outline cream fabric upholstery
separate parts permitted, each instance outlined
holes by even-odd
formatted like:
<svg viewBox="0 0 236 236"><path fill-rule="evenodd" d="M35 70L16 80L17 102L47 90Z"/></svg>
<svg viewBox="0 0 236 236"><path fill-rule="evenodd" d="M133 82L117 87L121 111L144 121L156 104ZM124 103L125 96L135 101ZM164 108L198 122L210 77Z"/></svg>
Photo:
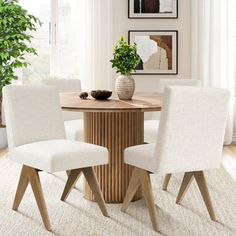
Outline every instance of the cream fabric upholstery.
<svg viewBox="0 0 236 236"><path fill-rule="evenodd" d="M59 79L53 78L55 79L47 79L41 80L41 84L44 85L48 85L55 86L57 89L59 93L63 93L72 92L80 93L82 91L81 86L81 81L78 79ZM83 119L83 115L81 112L77 112L63 111L63 115L64 121L70 120Z"/></svg>
<svg viewBox="0 0 236 236"><path fill-rule="evenodd" d="M5 115L7 127L8 139L10 146L9 156L11 160L34 168L52 172L67 170L106 164L108 163L108 151L106 148L86 143L66 140L58 93L55 87L49 86L6 86L3 90Z"/></svg>
<svg viewBox="0 0 236 236"><path fill-rule="evenodd" d="M83 141L83 113L79 112L63 111L63 116L66 134L66 137L71 140L82 141ZM55 86L57 89L59 93L70 92L75 92L80 93L81 91L81 81L77 79L46 79L41 81L42 86L43 85L48 85Z"/></svg>
<svg viewBox="0 0 236 236"><path fill-rule="evenodd" d="M25 165L46 171L51 173L66 170L81 168L90 166L103 165L108 163L108 151L106 148L95 145L79 142L68 140L50 140L48 141L44 141L32 143L24 145L17 147L10 152L10 156L11 160Z"/></svg>
<svg viewBox="0 0 236 236"><path fill-rule="evenodd" d="M145 113L144 132L144 138L145 142L149 143L153 143L156 142L156 139L158 131L159 125L158 126L161 112L153 112L151 113ZM156 92L160 93L164 93L165 87L168 86L186 86L201 87L201 82L200 80L188 79L161 79L157 81L157 83Z"/></svg>
<svg viewBox="0 0 236 236"><path fill-rule="evenodd" d="M5 87L3 91L4 103L5 117L7 128L8 140L9 148L11 149L18 146L29 143L36 142L44 140L59 139L65 139L65 131L63 126L63 122L59 99L58 95L55 95L56 89L52 87L43 88L46 86L22 86L11 86Z"/></svg>
<svg viewBox="0 0 236 236"><path fill-rule="evenodd" d="M66 121L64 122L66 133L66 135L67 139L72 140L81 141L81 143L84 139L83 124L83 120L81 119L77 119L79 120L72 120Z"/></svg>
<svg viewBox="0 0 236 236"><path fill-rule="evenodd" d="M154 157L155 152L155 148L156 144L154 143L150 143L152 144L148 144L133 146L125 149L125 163L135 166L139 168L148 170L155 173L156 171L156 161Z"/></svg>
<svg viewBox="0 0 236 236"><path fill-rule="evenodd" d="M145 149L138 146L125 149L125 163L142 168L157 173L169 173L195 171L217 168L220 166L227 115L229 99L230 94L227 90L221 89L192 88L188 87L175 86L166 88L164 98L159 130L154 153L152 161L148 155L152 154L153 150L153 146L148 146Z"/></svg>
<svg viewBox="0 0 236 236"><path fill-rule="evenodd" d="M144 125L144 138L145 142L150 143L154 143L156 141L159 125L159 120L145 120Z"/></svg>

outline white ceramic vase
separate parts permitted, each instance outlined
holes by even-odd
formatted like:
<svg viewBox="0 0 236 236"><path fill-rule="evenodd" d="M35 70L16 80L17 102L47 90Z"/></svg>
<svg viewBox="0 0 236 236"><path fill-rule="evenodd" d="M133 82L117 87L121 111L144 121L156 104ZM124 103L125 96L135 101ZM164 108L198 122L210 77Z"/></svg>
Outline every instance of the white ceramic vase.
<svg viewBox="0 0 236 236"><path fill-rule="evenodd" d="M117 77L115 85L115 90L119 98L119 99L124 100L131 100L133 96L135 89L135 82L132 76L130 75L121 75Z"/></svg>

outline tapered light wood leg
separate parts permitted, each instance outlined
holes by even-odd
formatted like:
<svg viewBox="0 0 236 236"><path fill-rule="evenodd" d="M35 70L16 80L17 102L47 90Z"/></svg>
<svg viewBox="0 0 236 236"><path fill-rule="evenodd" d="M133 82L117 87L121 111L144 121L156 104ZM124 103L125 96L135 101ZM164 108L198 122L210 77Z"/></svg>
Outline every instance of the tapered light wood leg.
<svg viewBox="0 0 236 236"><path fill-rule="evenodd" d="M208 211L211 219L214 221L216 221L216 217L212 204L210 196L207 185L203 171L198 171L200 172L194 172L194 175L196 180L202 196Z"/></svg>
<svg viewBox="0 0 236 236"><path fill-rule="evenodd" d="M121 210L121 211L125 212L127 209L129 204L132 200L140 184L139 177L140 179L140 177L139 173L138 168L134 168L133 173L131 177L131 179L126 193L123 204Z"/></svg>
<svg viewBox="0 0 236 236"><path fill-rule="evenodd" d="M13 210L17 210L26 190L27 187L30 182L31 186L38 206L42 219L46 229L51 232L51 226L47 211L45 202L42 189L41 184L38 173L39 170L26 166L23 166L22 169L20 178L16 193L15 199L13 205Z"/></svg>
<svg viewBox="0 0 236 236"><path fill-rule="evenodd" d="M21 202L25 192L29 183L29 180L27 171L27 167L23 166L22 169L18 185L14 201L13 206L13 210L17 210Z"/></svg>
<svg viewBox="0 0 236 236"><path fill-rule="evenodd" d="M28 167L27 166L27 170L29 174L29 180L35 197L40 213L46 229L49 231L51 231L51 226L47 210L46 205L44 198L40 180L38 173L38 171L32 168Z"/></svg>
<svg viewBox="0 0 236 236"><path fill-rule="evenodd" d="M207 186L205 178L203 171L196 171L198 172L193 172L185 173L185 174L179 193L176 202L178 203L182 200L186 193L192 181L194 175L199 188L204 201L210 216L213 221L216 221L216 216L212 205L210 195Z"/></svg>
<svg viewBox="0 0 236 236"><path fill-rule="evenodd" d="M145 199L148 209L153 228L155 231L159 231L159 225L157 213L155 206L153 193L150 178L149 172L148 171L137 168L135 168L133 172L129 186L125 197L123 205L121 210L125 212L127 208L134 195L137 190L138 187L141 183L141 189Z"/></svg>
<svg viewBox="0 0 236 236"><path fill-rule="evenodd" d="M171 177L171 174L166 174L164 180L162 190L166 191Z"/></svg>
<svg viewBox="0 0 236 236"><path fill-rule="evenodd" d="M140 172L141 178L140 176L141 187L146 203L148 208L153 228L155 231L159 231L159 225L156 208L155 207L154 198L149 174L148 171L142 170L140 170Z"/></svg>
<svg viewBox="0 0 236 236"><path fill-rule="evenodd" d="M108 216L108 215L105 204L104 198L100 189L98 181L94 171L92 167L88 167L90 168L86 168L82 169L82 171L92 191L99 206L104 216Z"/></svg>
<svg viewBox="0 0 236 236"><path fill-rule="evenodd" d="M66 183L66 185L61 198L62 201L65 201L70 193L72 189L73 189L81 174L81 169L75 169L77 170L73 170L69 171L68 179Z"/></svg>
<svg viewBox="0 0 236 236"><path fill-rule="evenodd" d="M185 173L182 183L180 188L179 193L177 197L176 203L179 204L181 202L189 188L194 178L194 176L193 172L187 172L189 173Z"/></svg>
<svg viewBox="0 0 236 236"><path fill-rule="evenodd" d="M66 173L68 177L70 173L70 170L67 170ZM78 177L79 179L82 173L81 171Z"/></svg>

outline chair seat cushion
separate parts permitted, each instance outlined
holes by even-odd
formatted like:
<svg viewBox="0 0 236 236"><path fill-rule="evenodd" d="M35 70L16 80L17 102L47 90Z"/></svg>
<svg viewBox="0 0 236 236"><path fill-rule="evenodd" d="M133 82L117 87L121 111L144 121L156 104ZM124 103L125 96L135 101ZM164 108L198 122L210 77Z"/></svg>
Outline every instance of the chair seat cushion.
<svg viewBox="0 0 236 236"><path fill-rule="evenodd" d="M145 120L144 123L144 141L148 143L155 143L157 139L157 135L159 126L159 120Z"/></svg>
<svg viewBox="0 0 236 236"><path fill-rule="evenodd" d="M154 143L150 143L152 144L147 144L134 146L126 148L124 152L124 162L127 164L143 169L147 170L151 172L155 172L156 163L154 157L155 148L156 144Z"/></svg>
<svg viewBox="0 0 236 236"><path fill-rule="evenodd" d="M79 119L77 120L72 120L64 121L64 123L66 134L67 139L71 140L80 141L84 141L83 128L83 119Z"/></svg>
<svg viewBox="0 0 236 236"><path fill-rule="evenodd" d="M49 140L45 141L37 142L19 146L10 151L9 156L11 160L34 168L46 171L51 173L59 171L69 170L74 169L87 167L108 164L108 150L103 147L91 144L86 143L67 140Z"/></svg>

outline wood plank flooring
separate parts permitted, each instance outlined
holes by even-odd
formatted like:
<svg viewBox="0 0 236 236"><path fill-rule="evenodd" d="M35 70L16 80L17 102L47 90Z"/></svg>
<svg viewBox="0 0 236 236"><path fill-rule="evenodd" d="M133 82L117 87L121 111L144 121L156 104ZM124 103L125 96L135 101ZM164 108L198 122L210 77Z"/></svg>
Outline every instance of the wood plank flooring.
<svg viewBox="0 0 236 236"><path fill-rule="evenodd" d="M230 155L234 157L236 157L236 145L233 145L229 146L225 146L224 149L223 155Z"/></svg>
<svg viewBox="0 0 236 236"><path fill-rule="evenodd" d="M224 147L223 156L223 165L226 170L231 177L236 181L236 145L232 145L230 146L226 146Z"/></svg>
<svg viewBox="0 0 236 236"><path fill-rule="evenodd" d="M7 149L0 149L0 158L4 157L6 155L7 151Z"/></svg>

